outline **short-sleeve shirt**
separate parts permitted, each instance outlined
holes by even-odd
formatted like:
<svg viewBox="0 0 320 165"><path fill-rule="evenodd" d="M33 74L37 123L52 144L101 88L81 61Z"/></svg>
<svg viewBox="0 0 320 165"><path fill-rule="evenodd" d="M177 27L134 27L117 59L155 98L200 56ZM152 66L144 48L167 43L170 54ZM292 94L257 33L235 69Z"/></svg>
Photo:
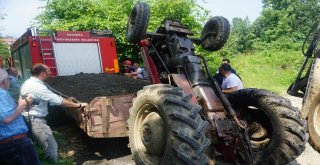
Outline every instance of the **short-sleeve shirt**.
<svg viewBox="0 0 320 165"><path fill-rule="evenodd" d="M1 88L0 89L0 140L5 139L17 134L26 133L28 130L27 126L22 116L23 115L19 115L15 120L14 119L11 123L7 124L2 123L3 120L12 115L15 113L17 105L9 93L5 90Z"/></svg>
<svg viewBox="0 0 320 165"><path fill-rule="evenodd" d="M38 117L45 117L48 113L48 108L47 106L49 102L52 105L61 105L63 100L63 98L62 97L57 95L48 89L46 85L40 80L39 79L34 77L31 77L22 84L20 94L22 95L26 94L30 94L32 96L33 100L39 101L39 104L34 106L29 112L29 116L30 115ZM24 112L23 114L24 116L28 116L28 112Z"/></svg>
<svg viewBox="0 0 320 165"><path fill-rule="evenodd" d="M234 87L236 87L237 86L239 91L239 89L243 89L243 85L239 77L232 73L229 76L224 79L222 84L221 87L223 89L228 89Z"/></svg>
<svg viewBox="0 0 320 165"><path fill-rule="evenodd" d="M143 69L139 67L136 69L137 74L137 78L142 78L140 79L144 78L143 73Z"/></svg>

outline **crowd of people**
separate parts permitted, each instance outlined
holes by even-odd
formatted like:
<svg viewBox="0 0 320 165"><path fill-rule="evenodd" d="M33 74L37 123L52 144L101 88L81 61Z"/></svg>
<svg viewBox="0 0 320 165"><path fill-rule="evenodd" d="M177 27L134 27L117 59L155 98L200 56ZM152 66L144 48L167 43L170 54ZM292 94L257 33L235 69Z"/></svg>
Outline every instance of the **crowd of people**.
<svg viewBox="0 0 320 165"><path fill-rule="evenodd" d="M45 118L48 114L48 104L53 105L59 105L64 107L77 108L81 109L89 104L85 103L75 102L73 97L68 98L64 98L52 92L44 82L50 75L50 68L43 64L36 64L31 69L31 74L32 76L23 83L19 82L19 77L16 68L12 67L6 69L2 68L0 70L0 164L31 164L35 165L40 164L39 159L30 139L27 135L29 133L42 147L46 156L56 162L58 162L58 146L51 129L47 124ZM221 86L222 92L226 94L229 94L243 88L243 84L239 75L237 75L236 70L232 68L228 59L224 59L222 63L214 77ZM147 75L144 69L140 67L138 63L134 63L132 64L130 60L125 60L123 64L122 72L127 76L137 79L148 79Z"/></svg>
<svg viewBox="0 0 320 165"><path fill-rule="evenodd" d="M214 77L220 86L222 90L222 92L226 94L230 94L238 90L243 89L243 84L241 78L237 73L235 69L231 67L230 60L228 59L224 59L223 58L222 63L217 72L213 77Z"/></svg>
<svg viewBox="0 0 320 165"><path fill-rule="evenodd" d="M134 78L135 79L148 79L148 75L144 69L139 66L139 63L133 63L133 66L132 63L130 60L126 60L124 61L123 62L123 67L121 72L124 73L125 76Z"/></svg>
<svg viewBox="0 0 320 165"><path fill-rule="evenodd" d="M57 163L58 161L58 146L51 129L47 124L45 117L48 115L48 104L79 109L83 108L88 105L87 103L75 102L73 97L68 98L64 98L52 92L44 82L50 75L50 71L49 67L43 64L36 64L32 67L31 72L32 76L22 84L16 84L17 74L15 68L0 69L0 165L12 164L23 165L31 164L36 165L41 164L30 139L27 135L29 131L32 136L44 150L45 156ZM12 83L13 86L19 85L20 90L17 103L10 93L9 90Z"/></svg>

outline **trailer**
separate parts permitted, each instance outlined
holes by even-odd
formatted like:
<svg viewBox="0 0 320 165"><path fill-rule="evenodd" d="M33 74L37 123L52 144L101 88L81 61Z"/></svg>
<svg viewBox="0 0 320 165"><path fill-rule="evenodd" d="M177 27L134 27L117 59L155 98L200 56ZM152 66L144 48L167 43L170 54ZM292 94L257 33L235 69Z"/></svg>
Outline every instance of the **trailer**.
<svg viewBox="0 0 320 165"><path fill-rule="evenodd" d="M142 89L145 86L150 85L150 82L146 80L129 78L125 76L117 74L109 74L102 73L98 74L79 74L68 76L58 76L50 78L45 82L55 89L62 92L66 95L74 97L81 102L87 102L89 105L83 109L71 108L66 109L65 113L74 120L75 124L85 132L89 136L93 138L104 138L127 137L128 135L127 121L130 115L129 110L132 105L132 101L138 91ZM52 112L56 112L54 109ZM60 116L57 113L56 116ZM55 119L59 121L59 118Z"/></svg>
<svg viewBox="0 0 320 165"><path fill-rule="evenodd" d="M88 136L95 138L102 138L121 137L128 136L127 131L126 122L129 116L129 109L132 105L132 99L136 96L136 92L149 84L147 81L140 80L136 80L117 74L119 71L119 67L114 38L111 32L107 30L77 31L62 31L48 32L30 28L11 46L13 64L17 69L22 78L26 79L32 76L30 72L32 65L39 63L47 65L51 71L51 77L45 82L55 89L76 98L80 101L89 103L89 106L82 110L69 108L65 111Z"/></svg>
<svg viewBox="0 0 320 165"><path fill-rule="evenodd" d="M57 31L53 32L47 31L43 31L33 28L29 28L18 40L11 45L11 54L13 61L13 66L16 67L19 73L23 78L27 78L31 76L30 69L35 63L42 63L48 66L51 71L51 76L61 76L72 75L80 73L119 73L119 67L114 38L111 31L105 30L77 31Z"/></svg>

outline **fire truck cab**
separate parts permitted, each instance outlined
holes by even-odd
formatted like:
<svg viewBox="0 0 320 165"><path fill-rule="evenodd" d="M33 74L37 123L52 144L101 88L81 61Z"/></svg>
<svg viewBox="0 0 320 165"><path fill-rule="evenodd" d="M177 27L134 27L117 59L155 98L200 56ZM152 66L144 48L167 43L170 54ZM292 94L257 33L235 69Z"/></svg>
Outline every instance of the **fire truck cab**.
<svg viewBox="0 0 320 165"><path fill-rule="evenodd" d="M80 73L115 73L119 72L119 68L115 42L111 31L105 30L101 31L96 30L88 31L65 31L45 32L30 27L18 40L11 45L11 53L13 64L17 69L19 73L23 78L27 78L31 76L30 70L33 65L39 63L47 65L51 70L51 76L61 76L74 75Z"/></svg>

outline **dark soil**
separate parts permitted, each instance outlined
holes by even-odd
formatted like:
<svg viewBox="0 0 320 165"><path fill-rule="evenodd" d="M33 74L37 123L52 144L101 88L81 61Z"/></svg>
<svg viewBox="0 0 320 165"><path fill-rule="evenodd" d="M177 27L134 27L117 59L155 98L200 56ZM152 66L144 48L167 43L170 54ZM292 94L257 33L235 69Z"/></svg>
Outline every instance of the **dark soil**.
<svg viewBox="0 0 320 165"><path fill-rule="evenodd" d="M68 96L71 96L82 102L88 102L92 101L95 97L104 96L111 96L135 93L140 90L145 86L150 84L148 80L135 79L129 78L122 75L114 74L78 74L71 76L61 76L49 78L46 82L48 85L57 90Z"/></svg>
<svg viewBox="0 0 320 165"><path fill-rule="evenodd" d="M74 164L80 165L87 164L98 164L95 162L102 162L99 164L114 164L109 162L112 160L115 160L121 164L123 162L133 162L131 155L130 149L128 147L129 142L128 137L118 138L91 138L86 135L78 126L73 123L71 119L65 121L63 126L56 127L52 127L54 132L55 132L55 136L59 146L59 151L60 158L64 159L68 158L73 160ZM126 160L116 160L119 158L123 158L124 156Z"/></svg>

